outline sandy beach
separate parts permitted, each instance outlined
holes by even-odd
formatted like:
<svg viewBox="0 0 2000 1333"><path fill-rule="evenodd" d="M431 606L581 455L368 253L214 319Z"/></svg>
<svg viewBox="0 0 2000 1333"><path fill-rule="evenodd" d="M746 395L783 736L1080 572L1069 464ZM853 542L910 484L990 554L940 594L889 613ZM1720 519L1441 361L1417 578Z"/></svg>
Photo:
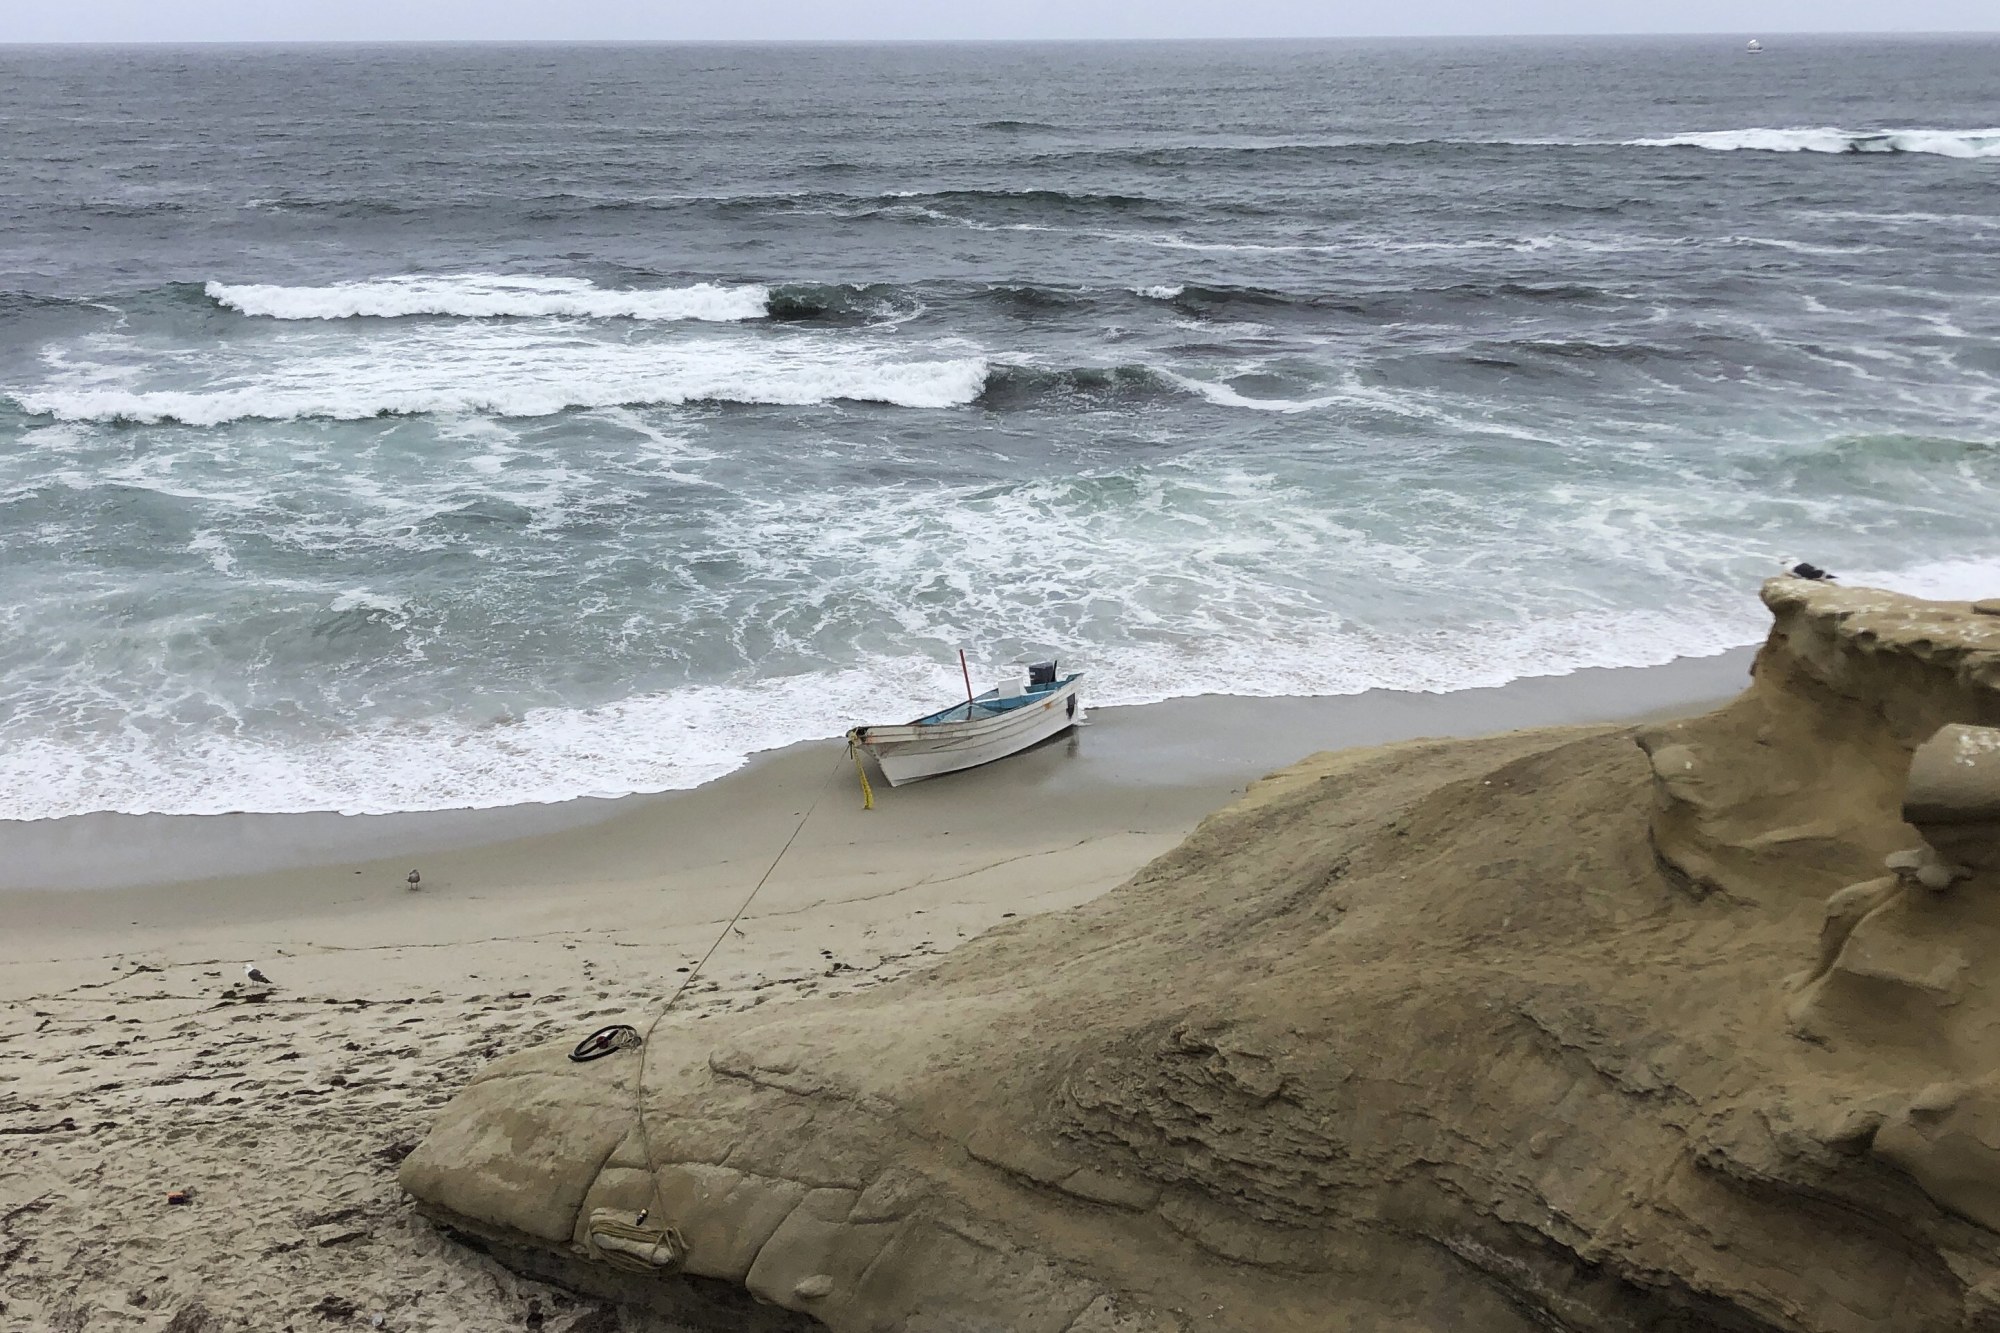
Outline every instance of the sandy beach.
<svg viewBox="0 0 2000 1333"><path fill-rule="evenodd" d="M1736 693L1748 671L1748 651L1645 669L1592 671L1443 696L1381 693L1330 699L1203 698L1096 712L1089 728L987 770L877 794L864 812L852 764L839 741L793 746L696 791L558 806L401 816L86 817L0 830L0 1328L363 1328L440 1329L640 1327L633 1319L510 1274L417 1219L395 1184L395 1169L443 1102L490 1058L620 1021L644 1022L713 945L716 952L667 1022L696 1022L721 1011L867 987L912 970L1003 919L1078 905L1120 883L1265 772L1320 749L1692 711ZM270 988L245 984L246 962L269 973ZM761 879L764 885L733 928L717 936Z"/></svg>

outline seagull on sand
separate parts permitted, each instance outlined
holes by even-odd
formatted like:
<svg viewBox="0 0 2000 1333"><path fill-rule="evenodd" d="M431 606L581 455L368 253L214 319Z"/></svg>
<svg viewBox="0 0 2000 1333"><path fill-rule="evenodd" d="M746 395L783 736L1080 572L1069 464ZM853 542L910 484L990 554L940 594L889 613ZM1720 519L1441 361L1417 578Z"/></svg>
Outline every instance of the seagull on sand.
<svg viewBox="0 0 2000 1333"><path fill-rule="evenodd" d="M263 972L253 964L246 963L244 967L245 977L251 982L261 985L269 986L273 984Z"/></svg>
<svg viewBox="0 0 2000 1333"><path fill-rule="evenodd" d="M415 891L420 887L421 877L418 870L412 869L405 879L411 891Z"/></svg>
<svg viewBox="0 0 2000 1333"><path fill-rule="evenodd" d="M1836 577L1828 571L1810 563L1788 559L1783 562L1785 571L1789 576L1812 581L1834 581Z"/></svg>

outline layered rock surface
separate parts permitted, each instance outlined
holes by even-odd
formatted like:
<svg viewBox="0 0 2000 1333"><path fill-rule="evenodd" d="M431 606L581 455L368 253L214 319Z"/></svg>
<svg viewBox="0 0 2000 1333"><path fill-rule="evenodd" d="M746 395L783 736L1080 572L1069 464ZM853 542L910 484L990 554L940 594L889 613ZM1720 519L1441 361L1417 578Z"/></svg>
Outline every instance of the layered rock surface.
<svg viewBox="0 0 2000 1333"><path fill-rule="evenodd" d="M656 1028L645 1049L578 1066L553 1047L498 1061L446 1108L402 1176L427 1211L525 1268L718 1328L1111 1331L1222 1329L1933 1330L2000 1327L2000 865L1982 731L1948 732L1911 778L1912 755L1947 726L2000 727L2000 616L1866 590L1776 580L1764 590L1776 624L1745 695L1709 717L1649 728L1571 728L1321 755L1269 778L1123 887L1083 908L991 930L929 973L866 993ZM593 1216L678 1232L675 1271L626 1273L590 1247Z"/></svg>

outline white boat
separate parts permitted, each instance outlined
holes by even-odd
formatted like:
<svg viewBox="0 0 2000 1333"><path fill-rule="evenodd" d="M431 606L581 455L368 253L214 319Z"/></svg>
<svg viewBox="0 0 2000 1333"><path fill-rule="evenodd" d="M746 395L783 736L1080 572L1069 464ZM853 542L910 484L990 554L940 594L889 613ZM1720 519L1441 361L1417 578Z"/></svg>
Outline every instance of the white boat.
<svg viewBox="0 0 2000 1333"><path fill-rule="evenodd" d="M1758 53L1762 52L1764 48L1759 40L1753 38L1749 40L1746 49L1749 53Z"/></svg>
<svg viewBox="0 0 2000 1333"><path fill-rule="evenodd" d="M1078 695L1081 671L1058 677L1055 662L1031 665L1026 684L1014 681L907 724L858 726L848 731L847 740L874 758L891 786L984 764L1020 751L1086 720Z"/></svg>

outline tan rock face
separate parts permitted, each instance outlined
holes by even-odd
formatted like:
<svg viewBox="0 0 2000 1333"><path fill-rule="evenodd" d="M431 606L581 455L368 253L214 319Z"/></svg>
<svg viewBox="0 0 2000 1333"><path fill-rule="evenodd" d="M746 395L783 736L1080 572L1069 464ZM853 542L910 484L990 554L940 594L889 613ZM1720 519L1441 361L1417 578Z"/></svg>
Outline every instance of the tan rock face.
<svg viewBox="0 0 2000 1333"><path fill-rule="evenodd" d="M2000 883L1986 865L1936 891L1915 878L1940 817L1911 756L1944 727L2000 724L2000 617L1873 592L1777 580L1765 592L1777 622L1746 695L1710 717L1645 730L1567 729L1319 756L1268 780L1122 888L1081 910L1009 924L956 951L934 972L856 995L659 1028L647 1049L578 1067L543 1051L500 1062L452 1103L403 1173L425 1208L528 1264L712 1326L1153 1332L1174 1329L1944 1330L2000 1327L2000 1063ZM685 1272L653 1279L603 1273L579 1244L594 1209L644 1210L686 1242Z"/></svg>
<svg viewBox="0 0 2000 1333"><path fill-rule="evenodd" d="M1926 1087L1885 1121L1875 1137L1875 1151L1904 1168L1941 1204L1990 1229L2000 1230L2000 1094L2000 1079L1990 1076L1974 1085L1942 1084Z"/></svg>
<svg viewBox="0 0 2000 1333"><path fill-rule="evenodd" d="M1903 817L1922 834L1944 863L1974 871L2000 869L2000 728L1951 724L1944 727L1916 750L1911 763L1903 809Z"/></svg>

